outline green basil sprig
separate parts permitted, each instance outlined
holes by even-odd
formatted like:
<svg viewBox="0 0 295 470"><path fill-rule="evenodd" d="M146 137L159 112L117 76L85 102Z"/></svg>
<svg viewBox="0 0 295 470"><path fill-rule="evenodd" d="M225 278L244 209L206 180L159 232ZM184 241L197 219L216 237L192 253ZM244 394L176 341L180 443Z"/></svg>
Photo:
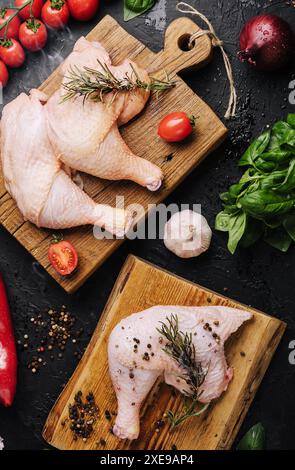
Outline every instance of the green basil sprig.
<svg viewBox="0 0 295 470"><path fill-rule="evenodd" d="M265 430L262 424L258 423L249 430L242 439L239 443L237 447L237 450L264 450L265 448Z"/></svg>
<svg viewBox="0 0 295 470"><path fill-rule="evenodd" d="M215 227L218 231L228 232L228 249L233 255L239 245L247 247L262 238L269 244L283 252L287 251L295 239L295 114L290 114L286 121L280 121L253 141L239 161L239 166L247 168L238 183L231 185L227 192L221 194L220 198L223 204L223 210L216 216Z"/></svg>
<svg viewBox="0 0 295 470"><path fill-rule="evenodd" d="M156 4L157 0L124 0L124 21L128 21L148 11L149 10Z"/></svg>

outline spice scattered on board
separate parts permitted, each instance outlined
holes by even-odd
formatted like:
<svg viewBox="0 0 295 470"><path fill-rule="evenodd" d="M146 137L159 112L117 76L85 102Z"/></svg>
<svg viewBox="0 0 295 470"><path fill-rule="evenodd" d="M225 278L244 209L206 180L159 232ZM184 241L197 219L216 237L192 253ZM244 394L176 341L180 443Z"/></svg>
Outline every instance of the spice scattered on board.
<svg viewBox="0 0 295 470"><path fill-rule="evenodd" d="M74 398L74 404L69 404L69 418L71 423L70 428L74 435L74 439L76 440L79 438L83 439L84 443L90 437L94 429L94 425L98 418L99 411L97 405L96 405L94 396L92 392L89 392L86 396L85 402L83 399L83 395L81 391L78 391ZM64 426L65 422L62 423Z"/></svg>
<svg viewBox="0 0 295 470"><path fill-rule="evenodd" d="M25 333L22 338L17 342L21 351L26 352L28 356L27 363L27 367L34 375L43 367L47 365L47 360L62 359L66 349L71 344L74 348L74 355L78 360L81 359L83 351L80 351L79 339L83 333L83 328L78 328L76 324L76 317L69 312L64 304L60 309L55 310L51 308L42 313L30 317L30 322L34 327L34 334Z"/></svg>

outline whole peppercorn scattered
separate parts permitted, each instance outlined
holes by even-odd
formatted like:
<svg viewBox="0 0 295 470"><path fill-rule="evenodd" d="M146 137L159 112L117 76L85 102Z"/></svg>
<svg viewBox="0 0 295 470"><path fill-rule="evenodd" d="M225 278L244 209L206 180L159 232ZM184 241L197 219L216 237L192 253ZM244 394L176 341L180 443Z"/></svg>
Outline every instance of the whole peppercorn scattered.
<svg viewBox="0 0 295 470"><path fill-rule="evenodd" d="M82 391L78 391L74 398L74 404L69 404L69 419L71 423L70 428L74 435L74 439L77 440L77 438L82 438L83 442L86 442L91 435L94 429L93 426L98 418L98 408L95 402L94 396L92 392L88 393L84 402Z"/></svg>
<svg viewBox="0 0 295 470"><path fill-rule="evenodd" d="M106 409L105 414L105 418L109 421L111 421L111 414L108 409L107 411Z"/></svg>
<svg viewBox="0 0 295 470"><path fill-rule="evenodd" d="M143 360L148 361L150 360L150 357L148 352L145 352L143 356L142 357Z"/></svg>
<svg viewBox="0 0 295 470"><path fill-rule="evenodd" d="M48 358L52 361L56 358L62 359L67 347L69 343L78 349L78 339L83 333L83 329L76 326L76 317L69 312L64 305L59 309L55 310L51 308L38 314L29 317L28 321L35 327L34 336L27 333L23 334L23 340L18 340L17 345L28 355L27 368L35 374L48 363L35 354L42 355L46 358L46 353L50 352ZM79 360L82 357L80 351L75 351L74 354ZM32 336L34 338L35 346L33 343Z"/></svg>

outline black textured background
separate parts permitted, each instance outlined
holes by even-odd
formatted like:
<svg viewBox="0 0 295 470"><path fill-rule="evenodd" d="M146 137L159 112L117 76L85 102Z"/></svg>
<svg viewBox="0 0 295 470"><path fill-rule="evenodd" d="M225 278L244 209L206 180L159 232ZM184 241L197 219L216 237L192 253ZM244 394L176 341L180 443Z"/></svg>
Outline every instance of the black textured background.
<svg viewBox="0 0 295 470"><path fill-rule="evenodd" d="M295 367L288 363L289 344L295 337L295 300L294 277L295 247L284 256L265 245L260 244L246 251L240 250L232 257L226 249L226 241L223 233L215 232L210 250L199 258L186 261L178 259L164 248L162 241L144 241L126 242L91 278L76 294L69 296L45 273L36 264L32 258L4 229L0 227L0 268L6 279L17 339L21 339L27 331L32 339L35 332L28 319L46 307L57 307L65 304L78 318L85 331L79 346L82 351L87 344L121 267L129 252L138 255L183 277L222 293L228 288L227 295L287 321L288 329L258 392L242 427L240 436L252 425L261 420L267 430L267 449L295 449L294 433L295 429L294 382ZM226 41L227 49L231 54L239 97L239 116L229 124L231 132L225 144L207 159L170 198L168 202L183 203L200 203L204 214L213 227L215 214L220 210L218 194L240 175L236 164L249 139L269 124L295 110L288 102L288 84L294 76L292 69L269 75L259 74L239 62L236 57L239 32L245 20L260 12L274 12L295 24L295 7L285 1L219 0L189 0L212 20L220 37ZM0 436L4 437L6 449L42 449L47 447L42 440L41 430L49 410L78 363L70 347L64 358L50 363L34 376L26 367L25 353L19 352L19 377L16 401L11 409L0 409ZM99 17L87 24L71 23L68 30L51 36L45 51L29 57L23 69L14 72L4 95L4 103L10 101L20 92L38 86L70 51L76 39L89 31L106 12L111 13L129 32L156 51L162 47L164 17L160 22L147 21L144 16L124 24L122 18L122 0L102 1ZM184 76L188 84L222 117L227 103L228 89L220 54L216 50L212 63L197 73ZM176 0L166 0L167 22L178 16L175 10ZM160 0L159 9L166 2ZM1 0L1 6L10 2Z"/></svg>

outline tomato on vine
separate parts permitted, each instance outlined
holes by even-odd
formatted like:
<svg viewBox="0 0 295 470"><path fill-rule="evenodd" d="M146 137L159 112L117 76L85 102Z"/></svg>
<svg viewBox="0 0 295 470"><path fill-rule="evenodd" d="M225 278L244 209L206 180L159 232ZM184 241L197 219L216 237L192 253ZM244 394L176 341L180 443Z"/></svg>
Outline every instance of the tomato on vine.
<svg viewBox="0 0 295 470"><path fill-rule="evenodd" d="M22 66L25 60L25 53L23 48L20 43L16 40L12 38L4 40L0 40L0 57L4 63L8 66L12 68L17 68Z"/></svg>
<svg viewBox="0 0 295 470"><path fill-rule="evenodd" d="M82 21L87 21L93 18L97 11L99 6L100 2L99 0L68 0L68 4L70 11L71 15L77 20Z"/></svg>
<svg viewBox="0 0 295 470"><path fill-rule="evenodd" d="M9 22L7 27L5 26L4 25L0 31L0 38L6 37L7 38L12 38L17 39L18 37L20 25L21 24L20 20L13 9L4 8L0 8L0 28L10 17L14 16Z"/></svg>
<svg viewBox="0 0 295 470"><path fill-rule="evenodd" d="M52 28L57 29L62 28L68 23L70 15L68 6L65 0L47 0L43 6L41 15L43 20L45 24Z"/></svg>
<svg viewBox="0 0 295 470"><path fill-rule="evenodd" d="M34 52L42 49L45 45L47 41L48 35L46 27L42 21L32 18L21 24L19 32L19 38L21 43L24 47L30 51Z"/></svg>
<svg viewBox="0 0 295 470"><path fill-rule="evenodd" d="M5 64L1 59L0 61L0 86L4 87L3 88L7 85L9 78L9 76L7 68Z"/></svg>
<svg viewBox="0 0 295 470"><path fill-rule="evenodd" d="M32 6L28 5L19 12L20 17L24 20L28 20L31 16L35 18L40 18L43 4L43 0L34 0L32 4ZM29 1L27 0L15 0L15 6L17 7L21 7L26 3Z"/></svg>

